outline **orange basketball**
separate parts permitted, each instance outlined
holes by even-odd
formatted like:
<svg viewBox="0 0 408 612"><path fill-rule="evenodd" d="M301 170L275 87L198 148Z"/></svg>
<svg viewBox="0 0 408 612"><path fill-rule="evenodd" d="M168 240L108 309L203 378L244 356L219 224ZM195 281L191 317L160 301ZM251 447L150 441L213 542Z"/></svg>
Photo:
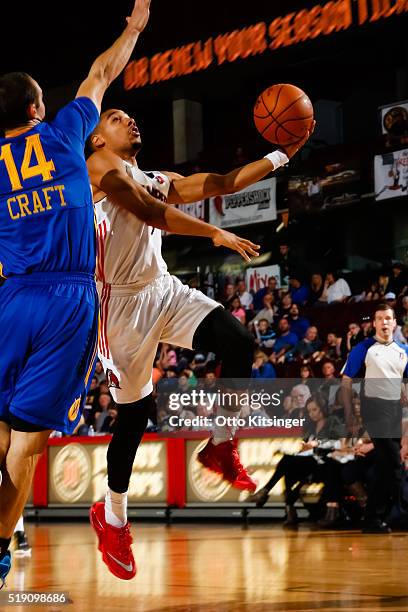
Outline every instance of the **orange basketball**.
<svg viewBox="0 0 408 612"><path fill-rule="evenodd" d="M314 115L312 103L306 94L299 88L290 84L277 84L268 88L258 97L254 109L254 119L256 127L262 136L271 143L283 146L296 143L302 139L312 124Z"/></svg>

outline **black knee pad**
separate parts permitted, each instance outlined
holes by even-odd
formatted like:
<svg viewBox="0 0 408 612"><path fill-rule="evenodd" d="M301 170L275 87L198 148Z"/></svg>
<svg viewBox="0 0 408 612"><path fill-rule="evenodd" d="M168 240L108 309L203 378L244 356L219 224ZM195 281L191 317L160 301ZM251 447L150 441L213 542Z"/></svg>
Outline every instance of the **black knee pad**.
<svg viewBox="0 0 408 612"><path fill-rule="evenodd" d="M254 339L245 326L242 325L231 313L220 307L215 309L208 314L198 327L194 335L193 342L193 348L209 351L213 351L222 361L222 378L250 378L252 369L253 357L255 345Z"/></svg>

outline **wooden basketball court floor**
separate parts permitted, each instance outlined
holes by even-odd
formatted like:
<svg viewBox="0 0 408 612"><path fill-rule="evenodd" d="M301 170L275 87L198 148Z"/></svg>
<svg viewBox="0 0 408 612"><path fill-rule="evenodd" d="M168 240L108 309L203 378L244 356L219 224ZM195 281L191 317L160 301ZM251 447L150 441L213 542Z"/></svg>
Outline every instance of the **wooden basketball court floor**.
<svg viewBox="0 0 408 612"><path fill-rule="evenodd" d="M315 531L305 525L296 532L287 532L278 524L251 525L247 530L236 524L175 524L170 527L149 523L133 524L134 550L139 570L136 578L128 582L119 580L110 574L100 558L94 534L87 523L42 523L38 526L28 523L26 527L32 550L32 559L14 559L14 566L8 578L7 590L67 591L72 604L64 606L5 606L1 610L59 610L91 612L133 611L138 612L278 612L307 611L331 612L338 611L363 612L384 611L400 612L408 610L408 534L396 533L389 535L363 535L357 532L333 532Z"/></svg>

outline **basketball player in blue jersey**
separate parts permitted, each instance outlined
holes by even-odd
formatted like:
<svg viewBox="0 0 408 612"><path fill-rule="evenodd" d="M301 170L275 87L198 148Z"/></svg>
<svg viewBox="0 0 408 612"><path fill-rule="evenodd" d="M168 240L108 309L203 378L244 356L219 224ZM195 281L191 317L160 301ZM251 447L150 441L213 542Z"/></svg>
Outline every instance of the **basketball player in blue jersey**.
<svg viewBox="0 0 408 612"><path fill-rule="evenodd" d="M92 196L83 152L86 139L98 122L101 102L106 89L125 67L140 33L148 21L150 0L137 0L125 30L112 46L96 59L86 79L79 88L76 99L63 108L51 123L44 123L45 109L40 86L26 73L9 73L0 78L0 129L6 138L0 138L0 272L3 282L0 288L0 328L2 332L2 350L0 354L0 460L2 483L0 493L0 589L11 567L9 546L13 531L27 499L35 466L53 429L69 434L78 423L95 356L98 325L98 301L94 279L96 240Z"/></svg>

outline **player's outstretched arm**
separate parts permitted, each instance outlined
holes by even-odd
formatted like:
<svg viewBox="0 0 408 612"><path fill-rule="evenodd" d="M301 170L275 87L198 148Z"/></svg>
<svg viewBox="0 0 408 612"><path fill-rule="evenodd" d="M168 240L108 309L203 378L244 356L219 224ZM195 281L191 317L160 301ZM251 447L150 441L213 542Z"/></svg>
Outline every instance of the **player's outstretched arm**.
<svg viewBox="0 0 408 612"><path fill-rule="evenodd" d="M163 229L176 234L211 238L215 246L224 246L238 252L245 260L249 261L251 256L257 256L259 247L248 240L239 237L232 233L220 229L184 213L176 208L167 206L152 196L140 185L127 174L122 160L117 156L109 151L100 151L90 156L87 162L88 170L94 194L94 199L97 201L106 195L112 203L125 209L147 224L158 229Z"/></svg>
<svg viewBox="0 0 408 612"><path fill-rule="evenodd" d="M171 184L168 197L168 204L186 204L218 195L235 193L262 179L271 172L286 164L305 144L313 131L315 123L303 139L295 145L290 145L283 151L277 150L261 159L234 170L227 174L223 175L212 173L198 173L185 178L169 173Z"/></svg>
<svg viewBox="0 0 408 612"><path fill-rule="evenodd" d="M116 77L122 72L130 58L132 52L140 34L144 30L149 18L149 11L151 0L135 0L134 7L131 16L127 18L127 25L124 31L121 35L110 48L99 56L94 62L86 79L80 86L76 97L86 96L90 98L100 111L102 99L106 90Z"/></svg>

